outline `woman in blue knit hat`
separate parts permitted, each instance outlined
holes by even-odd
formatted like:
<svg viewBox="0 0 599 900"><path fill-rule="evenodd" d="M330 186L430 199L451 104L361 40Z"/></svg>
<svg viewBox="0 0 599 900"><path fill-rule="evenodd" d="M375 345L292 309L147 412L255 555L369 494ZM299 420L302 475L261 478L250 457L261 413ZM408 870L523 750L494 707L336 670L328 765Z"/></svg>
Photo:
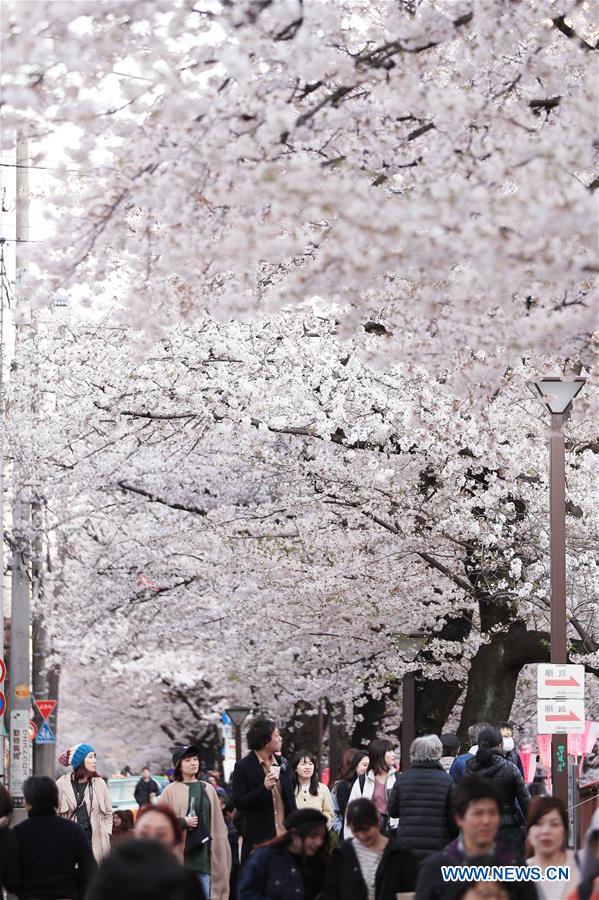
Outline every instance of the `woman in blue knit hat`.
<svg viewBox="0 0 599 900"><path fill-rule="evenodd" d="M112 814L112 803L107 785L97 772L97 761L94 748L90 744L82 743L70 748L59 757L60 764L66 767L72 766L72 772L65 774L58 779L57 784L59 792L59 814L66 818L77 821L83 829L91 843L95 858L98 862L110 851L110 838L113 823Z"/></svg>

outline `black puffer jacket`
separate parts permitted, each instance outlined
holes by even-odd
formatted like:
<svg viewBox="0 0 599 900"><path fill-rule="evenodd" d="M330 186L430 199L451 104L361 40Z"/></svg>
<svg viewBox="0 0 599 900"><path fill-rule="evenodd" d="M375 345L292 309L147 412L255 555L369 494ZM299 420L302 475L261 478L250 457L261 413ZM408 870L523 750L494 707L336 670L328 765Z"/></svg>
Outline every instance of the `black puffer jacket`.
<svg viewBox="0 0 599 900"><path fill-rule="evenodd" d="M389 796L388 806L389 816L399 818L397 836L402 844L411 850L419 861L446 846L459 833L453 815L454 781L444 770L439 762L422 762L413 764L411 768L399 774Z"/></svg>
<svg viewBox="0 0 599 900"><path fill-rule="evenodd" d="M507 760L501 750L494 749L487 752L491 755L490 761L484 762L479 759L480 751L477 756L467 762L464 773L466 777L472 774L491 780L500 791L502 798L502 807L501 826L522 825L522 819L516 807L516 799L525 818L531 802L530 794L517 767L511 762Z"/></svg>

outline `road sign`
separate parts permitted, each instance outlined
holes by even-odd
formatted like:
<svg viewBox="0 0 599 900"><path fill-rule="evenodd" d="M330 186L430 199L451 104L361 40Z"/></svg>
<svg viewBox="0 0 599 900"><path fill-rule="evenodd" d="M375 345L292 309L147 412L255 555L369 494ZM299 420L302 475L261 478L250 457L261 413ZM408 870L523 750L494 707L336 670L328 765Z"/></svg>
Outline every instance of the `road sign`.
<svg viewBox="0 0 599 900"><path fill-rule="evenodd" d="M3 659L1 657L0 660L0 683L1 685L4 681L6 676L6 665Z"/></svg>
<svg viewBox="0 0 599 900"><path fill-rule="evenodd" d="M31 773L31 755L29 737L29 712L25 710L12 710L10 716L10 738L12 754L12 765L10 771L10 794L18 801L16 806L22 805L22 784Z"/></svg>
<svg viewBox="0 0 599 900"><path fill-rule="evenodd" d="M30 720L29 725L29 739L32 743L34 741L38 733L38 728L34 720Z"/></svg>
<svg viewBox="0 0 599 900"><path fill-rule="evenodd" d="M585 727L585 716L584 701L579 699L571 699L557 700L539 700L537 705L538 723L538 734L571 734L584 733Z"/></svg>
<svg viewBox="0 0 599 900"><path fill-rule="evenodd" d="M539 664L537 672L538 682L538 699L573 698L582 699L584 695L584 665Z"/></svg>
<svg viewBox="0 0 599 900"><path fill-rule="evenodd" d="M55 708L57 704L57 700L51 699L36 699L35 703L44 721L48 720Z"/></svg>
<svg viewBox="0 0 599 900"><path fill-rule="evenodd" d="M36 740L36 744L48 744L55 743L55 735L46 721L44 721L37 735Z"/></svg>
<svg viewBox="0 0 599 900"><path fill-rule="evenodd" d="M3 693L0 689L0 716L4 716L6 709L6 700L4 692Z"/></svg>

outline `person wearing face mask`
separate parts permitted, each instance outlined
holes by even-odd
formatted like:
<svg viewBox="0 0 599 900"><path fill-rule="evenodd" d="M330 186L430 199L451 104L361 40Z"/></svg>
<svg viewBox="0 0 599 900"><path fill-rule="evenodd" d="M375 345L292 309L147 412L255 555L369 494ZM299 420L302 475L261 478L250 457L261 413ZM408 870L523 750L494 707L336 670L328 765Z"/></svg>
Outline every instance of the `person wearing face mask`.
<svg viewBox="0 0 599 900"><path fill-rule="evenodd" d="M61 816L74 820L81 826L91 844L94 855L98 862L109 853L113 822L112 802L108 788L103 778L98 776L96 754L94 748L85 742L72 746L59 757L59 763L65 767L72 766L72 773L61 776L57 782L59 797L58 811Z"/></svg>
<svg viewBox="0 0 599 900"><path fill-rule="evenodd" d="M206 895L213 900L229 900L229 878L231 866L231 851L218 797L212 785L197 779L200 764L198 747L194 745L176 747L172 757L174 768L174 780L161 794L160 801L174 811L185 834L184 861L185 867L194 871Z"/></svg>
<svg viewBox="0 0 599 900"><path fill-rule="evenodd" d="M526 847L528 852L527 865L539 867L543 872L550 866L569 867L569 880L557 882L537 882L536 887L539 900L564 900L579 882L580 876L577 852L567 849L568 831L568 819L566 809L560 798L548 796L534 798L528 813Z"/></svg>
<svg viewBox="0 0 599 900"><path fill-rule="evenodd" d="M515 748L515 743L513 735L513 726L508 722L499 722L493 726L498 730L502 737L502 746L505 753L505 757L517 767L524 779L524 770L522 761L518 752Z"/></svg>

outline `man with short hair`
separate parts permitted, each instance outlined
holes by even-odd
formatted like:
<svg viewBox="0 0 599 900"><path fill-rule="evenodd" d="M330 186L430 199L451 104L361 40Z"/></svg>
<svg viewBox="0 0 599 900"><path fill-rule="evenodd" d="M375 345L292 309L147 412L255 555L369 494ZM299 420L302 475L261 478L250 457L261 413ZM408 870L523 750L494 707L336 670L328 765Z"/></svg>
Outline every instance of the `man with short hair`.
<svg viewBox="0 0 599 900"><path fill-rule="evenodd" d="M478 749L478 734L485 728L489 727L488 723L482 722L471 724L467 730L470 746L469 751L456 757L451 766L449 772L456 784L459 783L464 776L466 763L475 756Z"/></svg>
<svg viewBox="0 0 599 900"><path fill-rule="evenodd" d="M284 831L284 820L296 807L290 769L287 760L281 756L282 738L275 722L264 717L254 721L247 733L248 754L235 765L232 778L232 799L237 812L236 826L242 837L241 866L246 861L251 851L257 844L273 838Z"/></svg>
<svg viewBox="0 0 599 900"><path fill-rule="evenodd" d="M515 765L524 779L524 773L523 764L520 755L516 749L513 734L513 727L511 723L507 722L499 722L493 726L499 731L502 736L502 745L506 759Z"/></svg>
<svg viewBox="0 0 599 900"><path fill-rule="evenodd" d="M446 866L502 866L525 865L515 849L505 847L497 843L496 838L500 823L502 803L501 798L493 784L475 775L472 775L460 782L455 795L455 821L461 832L460 836L447 845L444 849L430 856L422 863L416 887L415 900L451 900L460 892L464 882L444 881L442 868ZM515 900L532 900L537 897L534 883L525 881L511 883L512 892L511 897Z"/></svg>
<svg viewBox="0 0 599 900"><path fill-rule="evenodd" d="M18 896L19 900L41 900L80 900L84 895L96 865L90 842L79 824L57 815L59 800L57 785L52 778L45 776L31 776L23 783L23 791L28 818L14 827L14 833L17 839L20 874Z"/></svg>
<svg viewBox="0 0 599 900"><path fill-rule="evenodd" d="M134 797L139 807L145 806L147 804L154 801L160 793L160 788L156 781L150 777L150 770L147 766L142 769L142 774L135 788Z"/></svg>

